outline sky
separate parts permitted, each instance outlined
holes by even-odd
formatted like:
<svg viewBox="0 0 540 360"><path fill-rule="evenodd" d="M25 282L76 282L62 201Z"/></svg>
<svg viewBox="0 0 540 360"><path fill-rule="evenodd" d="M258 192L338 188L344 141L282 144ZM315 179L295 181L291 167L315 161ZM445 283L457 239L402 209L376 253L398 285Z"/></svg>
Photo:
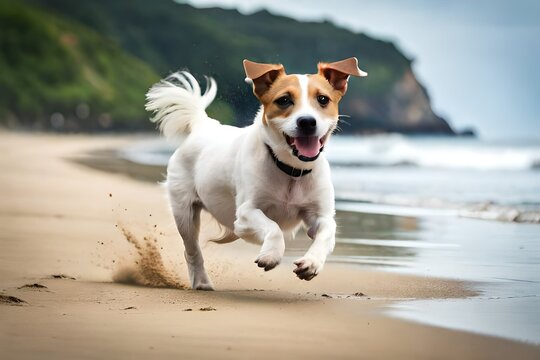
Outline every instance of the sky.
<svg viewBox="0 0 540 360"><path fill-rule="evenodd" d="M540 0L473 0L444 1L440 0L381 0L375 1L353 0L332 1L324 0L189 0L192 4L199 7L218 6L226 8L236 8L246 15L262 9L301 20L329 20L339 26L358 32L363 32L373 37L393 41L407 57L414 59L413 68L420 81L427 87L435 112L447 119L458 130L472 125L484 139L540 139Z"/></svg>

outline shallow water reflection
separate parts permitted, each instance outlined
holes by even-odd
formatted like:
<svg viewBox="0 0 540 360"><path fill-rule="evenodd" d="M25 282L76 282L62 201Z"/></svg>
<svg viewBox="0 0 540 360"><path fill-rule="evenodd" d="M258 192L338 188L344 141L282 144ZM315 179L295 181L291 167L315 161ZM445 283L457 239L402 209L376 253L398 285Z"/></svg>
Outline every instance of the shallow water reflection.
<svg viewBox="0 0 540 360"><path fill-rule="evenodd" d="M415 218L389 215L348 212L338 212L337 218L342 229L337 240L336 250L329 260L371 266L389 271L473 281L474 288L482 294L477 297L467 299L411 301L393 305L387 313L403 318L439 326L470 331L540 344L540 226L533 224L504 223L435 215Z"/></svg>

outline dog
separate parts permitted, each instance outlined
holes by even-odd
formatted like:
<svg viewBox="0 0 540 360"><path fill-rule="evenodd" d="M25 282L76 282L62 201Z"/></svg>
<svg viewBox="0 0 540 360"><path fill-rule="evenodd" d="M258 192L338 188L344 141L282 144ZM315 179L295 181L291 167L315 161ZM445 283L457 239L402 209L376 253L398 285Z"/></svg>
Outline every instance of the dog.
<svg viewBox="0 0 540 360"><path fill-rule="evenodd" d="M303 257L295 261L294 273L300 279L309 281L320 273L329 254L333 251L336 231L334 193L330 175L330 167L322 152L329 138L336 128L339 115L338 104L346 92L350 76L368 76L359 67L355 57L336 62L318 64L318 73L308 75L286 74L284 65L259 63L243 60L246 77L261 105L252 125L242 128L224 125L206 115L205 110L216 96L217 86L213 78L208 78L204 94L195 78L188 72L177 72L153 86L146 95L146 109L153 113L152 121L158 124L164 136L186 135L185 139L169 160L167 171L166 185L175 222L184 243L191 287L198 290L213 290L214 286L205 269L199 241L200 214L203 209L210 213L226 231L222 237L213 241L220 243L231 242L239 238L262 245L255 261L258 267L268 271L280 264L285 250L285 240L293 237L302 224L313 242Z"/></svg>

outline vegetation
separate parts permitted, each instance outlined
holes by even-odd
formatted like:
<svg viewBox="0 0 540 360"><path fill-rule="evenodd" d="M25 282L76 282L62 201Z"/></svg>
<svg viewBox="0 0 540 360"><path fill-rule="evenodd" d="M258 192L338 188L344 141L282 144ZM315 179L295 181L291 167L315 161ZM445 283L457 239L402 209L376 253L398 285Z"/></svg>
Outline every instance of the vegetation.
<svg viewBox="0 0 540 360"><path fill-rule="evenodd" d="M215 77L219 84L218 99L209 111L223 121L245 124L252 119L258 105L244 81L242 62L244 58L264 62L277 62L285 64L288 72L315 73L317 61L334 61L354 55L358 57L362 68L369 72L369 77L352 82L344 108L352 117L350 130L360 129L353 106L354 99L362 98L377 104L384 102L395 83L410 69L410 61L399 52L392 43L377 40L339 28L328 22L304 23L263 11L247 16L233 10L196 8L169 0L101 0L83 1L61 0L34 0L20 1L0 0L0 92L9 94L0 98L0 112L26 125L37 123L47 126L52 113L61 112L72 123L82 128L93 129L103 125L110 118L115 128L142 128L150 126L143 109L145 92L153 82L173 71L187 68L201 79L204 74ZM90 115L84 119L76 115L82 103L90 107ZM386 120L383 115L365 120L364 124L380 124Z"/></svg>
<svg viewBox="0 0 540 360"><path fill-rule="evenodd" d="M0 6L0 70L0 110L3 121L17 121L26 126L49 127L52 114L56 126L77 129L112 128L132 128L147 125L143 104L145 90L160 77L141 60L124 52L118 45L86 27L52 14L10 1L1 1Z"/></svg>

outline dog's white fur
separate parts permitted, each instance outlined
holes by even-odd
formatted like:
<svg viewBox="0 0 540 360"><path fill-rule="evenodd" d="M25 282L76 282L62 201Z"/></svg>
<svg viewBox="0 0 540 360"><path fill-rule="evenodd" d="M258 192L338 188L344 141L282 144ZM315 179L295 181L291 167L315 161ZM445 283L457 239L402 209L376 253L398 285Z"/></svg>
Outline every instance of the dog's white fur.
<svg viewBox="0 0 540 360"><path fill-rule="evenodd" d="M207 116L205 109L216 96L216 82L212 79L208 79L206 92L202 93L199 84L189 72L178 72L152 87L147 96L147 110L154 112L153 122L157 122L165 136L170 137L180 134L187 134L185 140L172 156L168 165L166 184L176 224L185 244L185 252L192 289L213 290L213 285L206 271L198 240L200 210L205 209L221 224L227 229L227 234L216 242L228 242L240 238L263 245L255 262L267 271L280 264L285 248L285 237L293 237L302 222L313 242L306 254L295 262L297 277L309 281L322 270L327 256L334 248L336 225L334 218L334 190L331 181L329 164L322 153L316 161L304 162L293 156L287 143L263 124L261 110L257 115L252 125L244 128L223 125ZM297 75L300 84L302 95L306 97L304 104L281 123L281 130L287 134L293 133L298 116L309 115L317 119L317 133L319 137L333 130L329 127L338 120L326 121L321 114L311 107L307 97L308 78L304 75ZM311 175L294 178L281 171L274 163L265 144L272 148L277 157L293 167L312 170Z"/></svg>

